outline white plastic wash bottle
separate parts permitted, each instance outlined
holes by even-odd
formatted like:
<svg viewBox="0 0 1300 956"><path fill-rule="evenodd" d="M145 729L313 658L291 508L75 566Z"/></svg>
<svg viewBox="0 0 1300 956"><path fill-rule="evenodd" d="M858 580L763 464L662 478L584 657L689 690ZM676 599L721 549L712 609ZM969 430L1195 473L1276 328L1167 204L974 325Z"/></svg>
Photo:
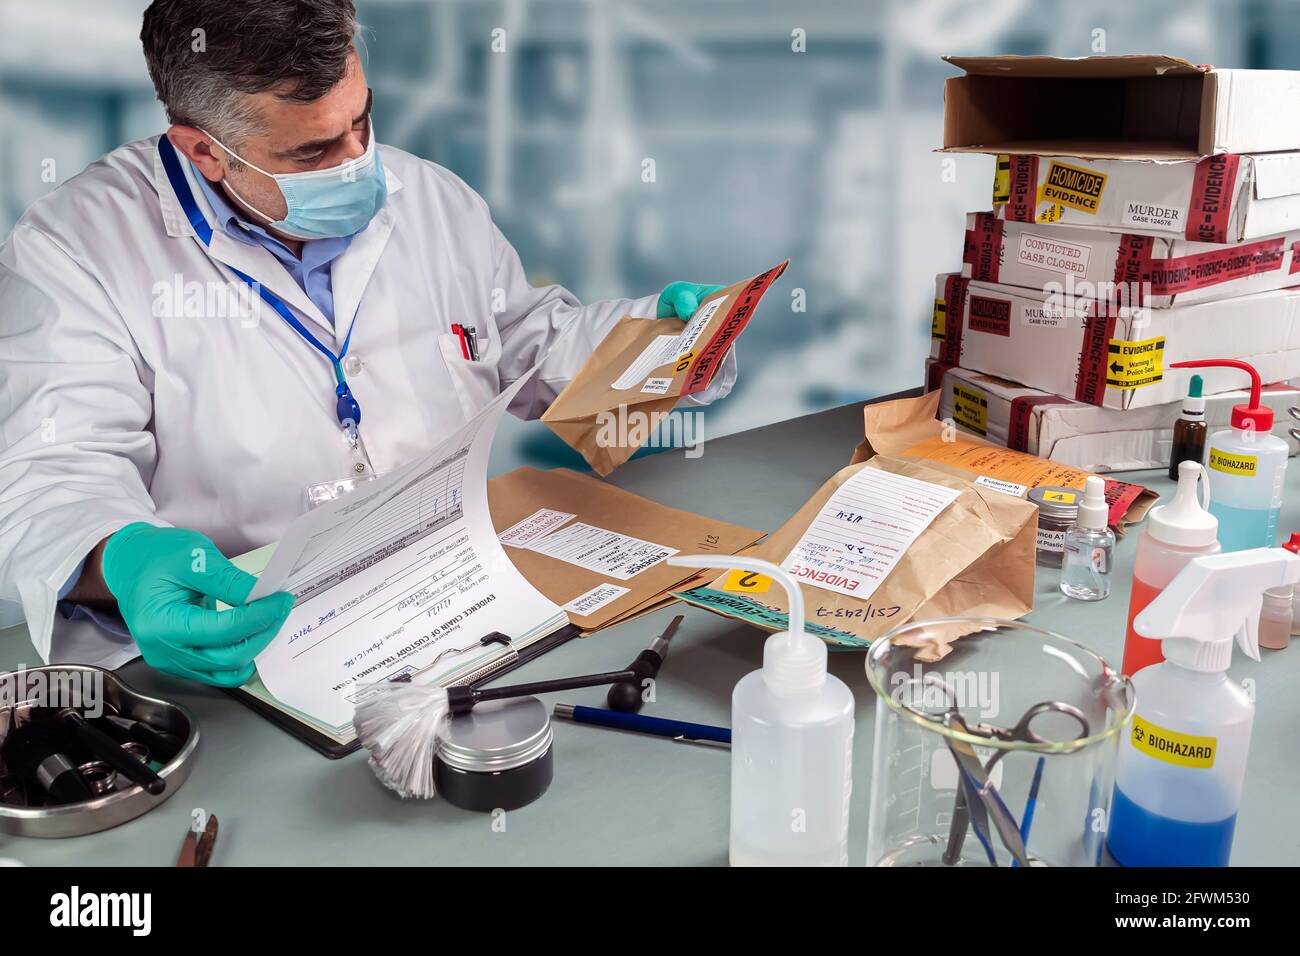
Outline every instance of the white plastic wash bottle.
<svg viewBox="0 0 1300 956"><path fill-rule="evenodd" d="M846 866L854 711L853 694L843 682L827 672L827 645L804 631L803 598L798 584L786 571L766 561L729 556L697 555L670 557L668 563L682 566L739 569L766 575L785 588L788 596L789 630L770 635L764 644L763 667L746 675L736 684L732 699L730 861L733 866Z"/></svg>

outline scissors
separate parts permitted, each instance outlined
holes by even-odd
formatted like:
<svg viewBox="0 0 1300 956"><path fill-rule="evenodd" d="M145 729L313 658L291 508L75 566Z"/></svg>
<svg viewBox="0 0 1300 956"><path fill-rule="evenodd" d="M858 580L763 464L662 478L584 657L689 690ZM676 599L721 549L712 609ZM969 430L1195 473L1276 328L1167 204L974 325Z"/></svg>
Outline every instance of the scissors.
<svg viewBox="0 0 1300 956"><path fill-rule="evenodd" d="M991 838L990 822L1018 866L1031 865L1025 845L1027 827L1018 825L990 779L995 766L1009 751L1000 749L985 766L972 745L964 740L944 738L958 768L961 785L957 791L948 844L943 858L944 864L953 865L958 861L968 828L973 826L991 865L998 865ZM1075 721L1080 731L1075 740L1089 737L1090 726L1086 717L1077 707L1057 701L1044 701L1031 706L1011 729L983 723L969 724L962 718L953 691L937 677L927 681L941 688L950 702L946 710L931 719L964 735L985 737L995 741L1040 744L1053 742L1035 732L1030 725L1044 714L1059 713ZM1025 816L1032 813L1041 774L1037 772Z"/></svg>

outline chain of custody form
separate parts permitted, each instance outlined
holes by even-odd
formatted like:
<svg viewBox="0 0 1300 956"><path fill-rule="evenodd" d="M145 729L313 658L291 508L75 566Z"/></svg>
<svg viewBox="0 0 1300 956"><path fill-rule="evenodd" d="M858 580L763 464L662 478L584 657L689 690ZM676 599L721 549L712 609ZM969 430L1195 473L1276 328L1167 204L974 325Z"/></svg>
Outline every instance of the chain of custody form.
<svg viewBox="0 0 1300 956"><path fill-rule="evenodd" d="M260 577L252 597L286 589L295 595L296 605L277 637L255 660L261 681L278 701L316 722L337 729L350 727L355 702L369 684L397 678L446 684L468 680L567 623L563 610L536 590L507 558L493 526L487 499L487 466L492 438L508 403L524 382L521 378L427 456L302 515L288 529ZM511 639L511 649L481 642L482 637L497 630Z"/></svg>

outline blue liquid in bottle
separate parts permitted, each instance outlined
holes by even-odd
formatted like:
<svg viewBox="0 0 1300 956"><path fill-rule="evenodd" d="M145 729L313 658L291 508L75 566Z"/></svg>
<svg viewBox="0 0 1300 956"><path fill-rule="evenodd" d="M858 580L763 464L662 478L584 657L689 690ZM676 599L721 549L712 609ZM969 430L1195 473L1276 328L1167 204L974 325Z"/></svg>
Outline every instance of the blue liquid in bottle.
<svg viewBox="0 0 1300 956"><path fill-rule="evenodd" d="M1251 509L1228 506L1211 500L1209 511L1219 520L1218 538L1223 552L1231 552L1275 545L1280 508Z"/></svg>
<svg viewBox="0 0 1300 956"><path fill-rule="evenodd" d="M1223 867L1228 865L1234 832L1236 813L1218 822L1198 823L1177 820L1152 813L1131 800L1117 787L1114 794L1107 840L1110 853L1122 866L1210 866Z"/></svg>

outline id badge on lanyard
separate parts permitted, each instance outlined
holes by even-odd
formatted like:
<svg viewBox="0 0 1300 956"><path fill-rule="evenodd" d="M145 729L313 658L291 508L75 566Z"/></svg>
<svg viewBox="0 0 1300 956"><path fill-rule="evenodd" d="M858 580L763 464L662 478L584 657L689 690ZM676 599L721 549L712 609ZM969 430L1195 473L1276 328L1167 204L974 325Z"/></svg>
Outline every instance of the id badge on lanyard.
<svg viewBox="0 0 1300 956"><path fill-rule="evenodd" d="M355 450L358 439L358 427L361 422L361 409L347 382L342 362L347 353L355 321L350 325L340 351L337 355L320 341L302 324L285 303L269 290L238 269L229 267L236 276L258 292L261 298L308 344L318 352L330 363L334 378L335 415L341 428ZM163 135L158 144L160 158L173 190L195 233L204 246L211 246L212 229L199 208L183 172L178 155L168 139Z"/></svg>

